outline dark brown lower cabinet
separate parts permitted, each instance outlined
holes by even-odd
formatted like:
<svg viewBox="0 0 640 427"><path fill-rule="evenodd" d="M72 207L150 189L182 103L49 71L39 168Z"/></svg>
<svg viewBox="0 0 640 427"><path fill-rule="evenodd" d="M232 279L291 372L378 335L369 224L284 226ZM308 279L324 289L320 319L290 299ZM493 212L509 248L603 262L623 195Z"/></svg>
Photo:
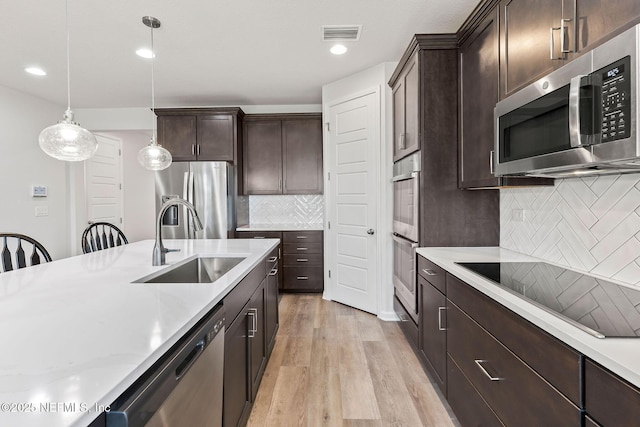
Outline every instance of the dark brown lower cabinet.
<svg viewBox="0 0 640 427"><path fill-rule="evenodd" d="M587 419L592 418L586 424L590 422L597 422L591 425L612 426L629 426L640 425L640 389L636 387L592 361L588 359L585 363L585 408L588 415Z"/></svg>
<svg viewBox="0 0 640 427"><path fill-rule="evenodd" d="M446 375L447 371L446 364L446 297L428 281L418 274L418 280L420 300L420 352L427 367L436 382L446 396Z"/></svg>
<svg viewBox="0 0 640 427"><path fill-rule="evenodd" d="M277 285L277 277L268 275L273 268L266 270L278 260L268 261L277 255L277 247L271 254L254 268L223 300L226 312L224 375L223 410L223 427L244 426L247 422L267 363L270 352L269 345L273 346L275 337L277 329L277 306L278 302Z"/></svg>
<svg viewBox="0 0 640 427"><path fill-rule="evenodd" d="M250 326L249 314L249 303L247 303L233 323L225 331L225 348L223 402L223 427L235 427L245 425L249 417L251 408L251 396L249 384L249 345L247 337Z"/></svg>
<svg viewBox="0 0 640 427"><path fill-rule="evenodd" d="M468 316L453 303L449 302L447 309L447 349L449 356L453 359L464 375L505 425L554 426L578 426L582 415L578 408L520 359Z"/></svg>
<svg viewBox="0 0 640 427"><path fill-rule="evenodd" d="M322 292L324 288L323 245L323 231L283 231L283 290L289 292Z"/></svg>

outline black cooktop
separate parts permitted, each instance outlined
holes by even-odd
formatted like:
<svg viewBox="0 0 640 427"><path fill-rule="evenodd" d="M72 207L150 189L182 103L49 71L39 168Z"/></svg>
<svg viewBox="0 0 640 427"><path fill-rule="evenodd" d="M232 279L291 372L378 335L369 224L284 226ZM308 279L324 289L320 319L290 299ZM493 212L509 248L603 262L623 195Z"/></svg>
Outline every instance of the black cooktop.
<svg viewBox="0 0 640 427"><path fill-rule="evenodd" d="M541 262L504 262L502 263L456 263L494 282L499 286L528 300L589 333L600 338L611 337L640 337L640 290L636 290L561 267Z"/></svg>

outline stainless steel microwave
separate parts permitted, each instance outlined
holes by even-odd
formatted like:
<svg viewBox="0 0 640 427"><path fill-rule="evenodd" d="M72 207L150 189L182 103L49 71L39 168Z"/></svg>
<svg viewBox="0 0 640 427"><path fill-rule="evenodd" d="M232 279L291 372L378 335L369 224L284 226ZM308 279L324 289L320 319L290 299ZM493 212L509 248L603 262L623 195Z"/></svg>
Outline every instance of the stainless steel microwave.
<svg viewBox="0 0 640 427"><path fill-rule="evenodd" d="M492 157L495 176L532 176L565 177L606 173L640 172L640 147L637 136L638 108L638 82L639 78L637 62L640 46L640 25L628 30L498 103L494 109L495 129L495 150Z"/></svg>

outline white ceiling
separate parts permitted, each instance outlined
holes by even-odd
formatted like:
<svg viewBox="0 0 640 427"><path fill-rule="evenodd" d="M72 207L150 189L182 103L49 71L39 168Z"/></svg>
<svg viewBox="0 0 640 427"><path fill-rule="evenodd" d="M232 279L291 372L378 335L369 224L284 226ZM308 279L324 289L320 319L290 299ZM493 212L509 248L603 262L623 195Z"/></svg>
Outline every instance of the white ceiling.
<svg viewBox="0 0 640 427"><path fill-rule="evenodd" d="M414 33L455 33L479 0L68 0L71 44L71 104L73 108L141 107L150 105L150 62L134 54L139 47L150 47L150 30L140 22L143 15L153 15L162 22L162 27L154 31L156 94L156 106L321 104L321 86L385 61L398 61ZM0 9L0 84L62 105L66 103L65 0L3 0ZM320 26L335 24L362 24L361 41L346 43L349 50L344 56L333 56L328 51L331 44L322 41ZM47 77L35 77L24 72L24 68L36 65L48 71Z"/></svg>

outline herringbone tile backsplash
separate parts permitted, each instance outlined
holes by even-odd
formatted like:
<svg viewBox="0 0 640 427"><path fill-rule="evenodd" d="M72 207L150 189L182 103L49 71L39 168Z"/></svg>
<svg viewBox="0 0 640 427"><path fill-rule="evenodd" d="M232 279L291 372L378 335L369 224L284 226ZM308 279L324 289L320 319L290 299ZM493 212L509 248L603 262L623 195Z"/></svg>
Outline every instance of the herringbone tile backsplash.
<svg viewBox="0 0 640 427"><path fill-rule="evenodd" d="M249 196L249 220L250 224L323 224L323 220L324 200L322 195L284 195L280 196Z"/></svg>
<svg viewBox="0 0 640 427"><path fill-rule="evenodd" d="M554 187L544 187L500 190L500 218L501 226L500 245L505 248L553 262L640 287L640 174L629 174L556 180ZM515 220L514 210L524 209L524 221Z"/></svg>

